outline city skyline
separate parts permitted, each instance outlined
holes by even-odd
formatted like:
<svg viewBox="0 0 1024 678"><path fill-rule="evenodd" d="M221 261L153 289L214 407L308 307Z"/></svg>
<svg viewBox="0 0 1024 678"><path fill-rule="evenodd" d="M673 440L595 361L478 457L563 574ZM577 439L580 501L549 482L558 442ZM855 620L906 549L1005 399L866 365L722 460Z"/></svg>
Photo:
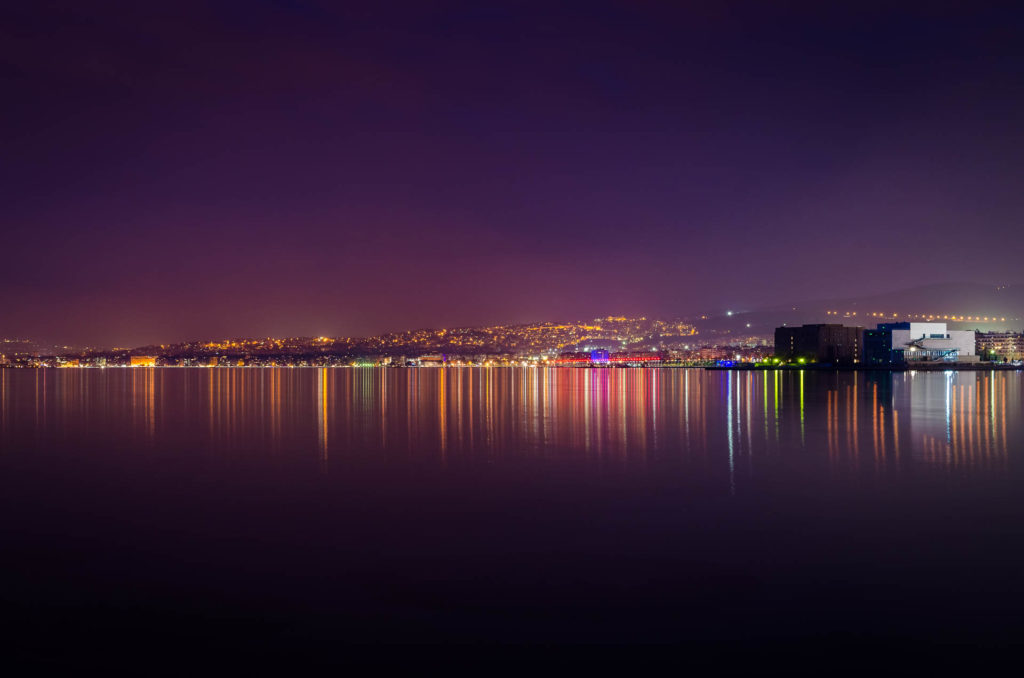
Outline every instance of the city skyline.
<svg viewBox="0 0 1024 678"><path fill-rule="evenodd" d="M173 366L183 367L368 366L469 365L597 365L648 366L653 363L668 366L731 362L770 367L781 363L833 365L838 358L841 364L890 362L885 356L890 349L878 346L879 337L890 342L890 330L909 332L893 350L903 351L910 345L918 361L939 354L946 360L978 354L982 360L1017 361L1024 334L1019 317L833 310L800 311L794 306L787 322L779 320L772 329L758 324L756 312L668 319L616 316L582 320L449 328L424 328L364 337L240 337L173 342L130 347L44 346L27 339L0 338L0 366L39 367ZM913 341L957 337L955 344L922 347ZM903 365L902 352L893 360Z"/></svg>

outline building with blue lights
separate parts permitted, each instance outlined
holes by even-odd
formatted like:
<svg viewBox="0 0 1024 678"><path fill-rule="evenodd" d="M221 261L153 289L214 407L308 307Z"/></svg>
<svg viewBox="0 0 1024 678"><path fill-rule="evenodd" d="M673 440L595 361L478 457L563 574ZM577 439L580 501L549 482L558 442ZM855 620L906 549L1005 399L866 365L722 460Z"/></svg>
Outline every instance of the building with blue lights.
<svg viewBox="0 0 1024 678"><path fill-rule="evenodd" d="M899 322L879 324L876 329L864 331L863 343L863 363L871 365L895 365L918 362L973 362L978 360L975 349L975 332L968 330L950 331L945 323L931 323Z"/></svg>

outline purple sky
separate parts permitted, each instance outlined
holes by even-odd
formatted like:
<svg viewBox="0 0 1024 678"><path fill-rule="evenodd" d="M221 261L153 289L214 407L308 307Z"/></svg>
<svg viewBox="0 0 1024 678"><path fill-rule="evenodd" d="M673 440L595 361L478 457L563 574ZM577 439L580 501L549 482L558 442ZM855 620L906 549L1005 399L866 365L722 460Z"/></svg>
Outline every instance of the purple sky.
<svg viewBox="0 0 1024 678"><path fill-rule="evenodd" d="M762 3L511 3L246 2L6 3L0 11L0 195L3 205L0 335L122 345L196 338L249 335L361 335L394 329L630 314L676 315L691 311L854 294L942 281L1021 282L1024 158L1024 47L1021 12L1012 5L930 3L896 12L883 3L809 3L769 12Z"/></svg>

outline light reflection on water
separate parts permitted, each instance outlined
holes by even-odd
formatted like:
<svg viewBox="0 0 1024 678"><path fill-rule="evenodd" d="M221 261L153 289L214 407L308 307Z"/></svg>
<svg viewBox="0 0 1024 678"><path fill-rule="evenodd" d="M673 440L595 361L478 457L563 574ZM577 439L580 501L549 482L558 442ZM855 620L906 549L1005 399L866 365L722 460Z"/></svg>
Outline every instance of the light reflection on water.
<svg viewBox="0 0 1024 678"><path fill-rule="evenodd" d="M1022 412L1021 373L987 372L907 373L743 372L676 369L488 369L474 368L394 369L184 369L136 368L96 370L0 370L0 444L5 451L100 442L113 448L186 450L190 453L291 456L298 460L316 458L328 472L334 463L355 457L413 459L439 465L514 459L625 467L646 471L673 463L703 468L736 491L756 477L759 466L777 460L834 473L858 472L876 476L914 464L959 470L1002 468L1021 433L1016 415Z"/></svg>
<svg viewBox="0 0 1024 678"><path fill-rule="evenodd" d="M147 661L190 647L222 647L227 619L260 620L234 627L232 660L276 646L289 662L307 652L338 654L339 638L357 645L384 642L580 644L667 643L672 647L771 648L789 638L788 658L831 638L846 657L861 654L872 633L884 651L913 639L914 662L930 643L1019 644L1019 611L1024 605L1020 463L1024 382L1020 373L727 372L680 369L213 369L0 370L0 604L13 611L14 647L50 648L55 640L77 642L75 656L116 639L117 648L144 648Z"/></svg>

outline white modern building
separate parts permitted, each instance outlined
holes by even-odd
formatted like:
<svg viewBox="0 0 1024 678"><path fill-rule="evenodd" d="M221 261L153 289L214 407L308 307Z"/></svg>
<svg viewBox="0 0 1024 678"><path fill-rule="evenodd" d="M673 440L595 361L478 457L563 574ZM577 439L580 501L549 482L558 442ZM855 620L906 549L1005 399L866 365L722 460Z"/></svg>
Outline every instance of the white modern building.
<svg viewBox="0 0 1024 678"><path fill-rule="evenodd" d="M864 362L870 364L895 364L911 362L973 362L978 360L975 350L975 332L970 330L948 330L946 323L930 323L905 322L879 324L875 330L865 330L863 344Z"/></svg>

